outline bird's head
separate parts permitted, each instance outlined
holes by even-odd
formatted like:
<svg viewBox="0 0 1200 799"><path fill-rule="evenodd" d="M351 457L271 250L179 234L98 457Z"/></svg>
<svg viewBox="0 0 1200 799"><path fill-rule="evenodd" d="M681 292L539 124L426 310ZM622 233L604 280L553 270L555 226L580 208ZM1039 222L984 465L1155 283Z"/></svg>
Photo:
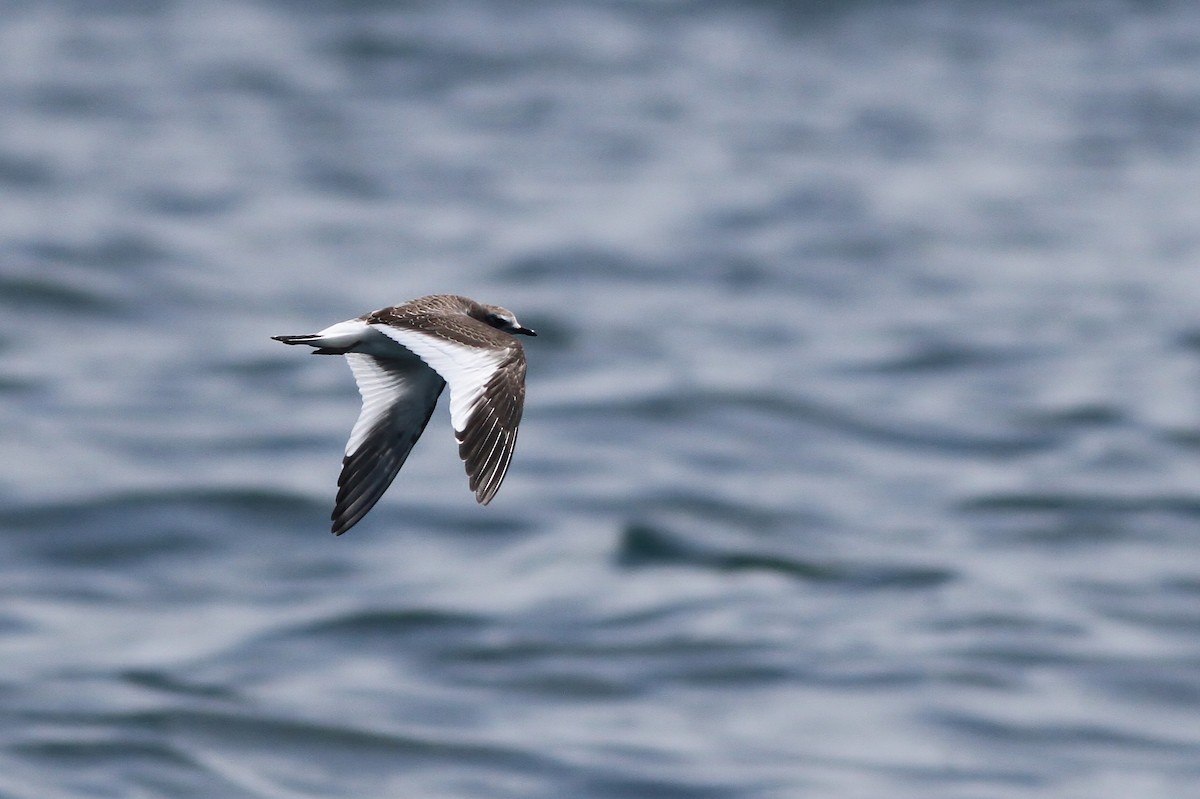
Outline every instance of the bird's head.
<svg viewBox="0 0 1200 799"><path fill-rule="evenodd" d="M531 336L538 335L535 331L521 325L514 314L507 309L497 306L483 305L484 314L480 320L492 327L511 334L519 334Z"/></svg>

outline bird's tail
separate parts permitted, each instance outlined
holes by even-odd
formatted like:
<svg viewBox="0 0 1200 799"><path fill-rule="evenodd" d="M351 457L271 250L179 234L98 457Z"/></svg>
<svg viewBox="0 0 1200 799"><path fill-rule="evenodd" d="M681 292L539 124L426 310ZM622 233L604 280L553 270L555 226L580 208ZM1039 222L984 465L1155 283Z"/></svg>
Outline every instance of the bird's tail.
<svg viewBox="0 0 1200 799"><path fill-rule="evenodd" d="M328 340L320 334L305 334L303 335L291 335L271 336L272 339L291 345L306 344L315 347L313 354L330 354L339 355L347 353L350 348L343 348L323 346Z"/></svg>
<svg viewBox="0 0 1200 799"><path fill-rule="evenodd" d="M356 319L337 323L314 334L274 336L272 338L289 345L306 344L315 348L314 354L345 354L352 351L359 351L364 342L364 337L374 332L361 320Z"/></svg>

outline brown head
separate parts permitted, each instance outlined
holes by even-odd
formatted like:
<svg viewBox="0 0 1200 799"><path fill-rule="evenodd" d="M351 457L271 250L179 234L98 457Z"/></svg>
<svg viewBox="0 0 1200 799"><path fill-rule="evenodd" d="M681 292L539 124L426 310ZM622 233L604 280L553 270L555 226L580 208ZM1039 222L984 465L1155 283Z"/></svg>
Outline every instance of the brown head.
<svg viewBox="0 0 1200 799"><path fill-rule="evenodd" d="M476 303L476 307L470 311L470 315L492 327L511 334L519 334L531 336L537 336L535 331L521 325L514 314L503 307Z"/></svg>

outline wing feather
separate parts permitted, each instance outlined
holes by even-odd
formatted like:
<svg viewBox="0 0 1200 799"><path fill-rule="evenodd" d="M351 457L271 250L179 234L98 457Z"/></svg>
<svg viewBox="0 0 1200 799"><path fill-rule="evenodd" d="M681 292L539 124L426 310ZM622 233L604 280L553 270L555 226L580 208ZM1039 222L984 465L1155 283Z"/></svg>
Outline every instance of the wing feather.
<svg viewBox="0 0 1200 799"><path fill-rule="evenodd" d="M354 374L363 402L362 409L349 437L338 482L339 489L332 517L332 532L340 535L357 523L377 502L393 481L426 426L446 382L422 360L381 358L359 353L347 353L346 357Z"/></svg>
<svg viewBox="0 0 1200 799"><path fill-rule="evenodd" d="M508 347L478 346L442 337L428 332L385 324L371 324L374 328L417 355L449 384L451 419L471 488L480 504L488 504L498 491L511 462L524 403L526 364L523 348L514 338Z"/></svg>

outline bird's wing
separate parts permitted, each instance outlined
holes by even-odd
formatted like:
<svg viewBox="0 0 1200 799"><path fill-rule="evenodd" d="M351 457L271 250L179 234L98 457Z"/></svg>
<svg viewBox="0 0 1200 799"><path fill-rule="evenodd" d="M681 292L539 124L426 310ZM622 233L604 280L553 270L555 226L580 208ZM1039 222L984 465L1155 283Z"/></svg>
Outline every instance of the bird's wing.
<svg viewBox="0 0 1200 799"><path fill-rule="evenodd" d="M405 360L380 358L358 353L347 353L346 357L353 372L363 401L361 412L350 434L338 483L339 489L332 517L332 531L339 535L357 523L377 502L390 485L426 426L445 384L441 376L422 361L415 358Z"/></svg>
<svg viewBox="0 0 1200 799"><path fill-rule="evenodd" d="M473 346L420 331L380 324L372 326L420 357L449 384L451 418L459 448L460 457L464 460L471 487L479 504L488 504L499 489L511 462L523 409L525 390L526 360L520 343L514 340L508 348Z"/></svg>

